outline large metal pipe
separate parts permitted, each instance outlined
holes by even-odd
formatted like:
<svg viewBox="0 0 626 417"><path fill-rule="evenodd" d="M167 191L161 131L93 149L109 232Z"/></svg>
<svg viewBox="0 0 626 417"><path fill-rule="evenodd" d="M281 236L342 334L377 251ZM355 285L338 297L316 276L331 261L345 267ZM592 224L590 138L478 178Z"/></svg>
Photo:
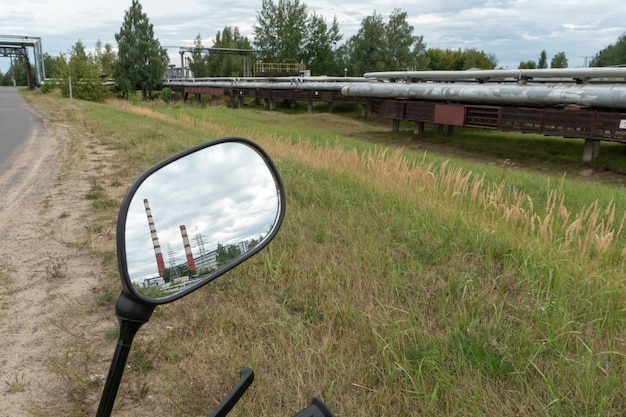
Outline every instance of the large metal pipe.
<svg viewBox="0 0 626 417"><path fill-rule="evenodd" d="M562 79L580 80L601 79L626 79L626 68L614 67L591 67L589 68L574 68L540 69L490 70L442 71L407 71L373 72L365 73L364 77L370 79L385 79L404 80L427 81L446 81L475 80L482 81L497 80Z"/></svg>
<svg viewBox="0 0 626 417"><path fill-rule="evenodd" d="M266 81L268 82L243 81L239 80L210 81L176 81L170 80L163 85L194 87L236 88L261 89L300 90L321 90L340 91L343 86L355 84L350 82L323 82L315 81L303 82L296 79L291 81L279 82Z"/></svg>
<svg viewBox="0 0 626 417"><path fill-rule="evenodd" d="M505 104L524 106L540 106L573 105L621 109L626 109L626 87L613 85L539 85L493 84L457 83L451 84L429 83L362 83L345 86L341 89L342 95L349 97L406 98L411 99L500 105Z"/></svg>

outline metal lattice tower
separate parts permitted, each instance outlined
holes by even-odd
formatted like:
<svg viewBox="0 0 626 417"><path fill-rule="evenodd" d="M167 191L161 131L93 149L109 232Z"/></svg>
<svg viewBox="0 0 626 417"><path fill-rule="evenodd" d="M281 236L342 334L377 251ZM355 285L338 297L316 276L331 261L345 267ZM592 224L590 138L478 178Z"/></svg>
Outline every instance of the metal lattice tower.
<svg viewBox="0 0 626 417"><path fill-rule="evenodd" d="M179 277L175 254L169 243L168 244L168 262L170 270L170 280L174 277Z"/></svg>

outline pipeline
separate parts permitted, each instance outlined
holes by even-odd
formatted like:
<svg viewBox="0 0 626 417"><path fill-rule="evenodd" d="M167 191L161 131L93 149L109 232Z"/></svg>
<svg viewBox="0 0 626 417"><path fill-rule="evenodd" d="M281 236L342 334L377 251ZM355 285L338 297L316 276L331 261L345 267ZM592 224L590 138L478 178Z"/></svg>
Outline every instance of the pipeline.
<svg viewBox="0 0 626 417"><path fill-rule="evenodd" d="M203 87L226 88L270 89L287 90L292 90L296 89L305 90L317 90L340 91L345 85L359 84L367 81L363 78L348 78L314 77L304 78L292 77L284 78L247 78L241 79L237 78L215 79L210 78L186 80L167 80L163 85L168 86Z"/></svg>
<svg viewBox="0 0 626 417"><path fill-rule="evenodd" d="M386 79L401 80L424 81L507 81L524 81L545 79L549 80L564 79L586 81L594 79L619 79L623 81L626 77L626 68L618 67L591 67L589 68L569 68L547 69L481 70L449 71L408 71L374 72L365 73L363 78L381 80Z"/></svg>
<svg viewBox="0 0 626 417"><path fill-rule="evenodd" d="M463 102L481 104L529 106L549 106L572 105L618 109L626 109L626 87L613 85L539 85L493 84L457 83L451 84L429 83L387 83L363 83L344 86L341 90L342 95L349 97L404 98L431 101Z"/></svg>

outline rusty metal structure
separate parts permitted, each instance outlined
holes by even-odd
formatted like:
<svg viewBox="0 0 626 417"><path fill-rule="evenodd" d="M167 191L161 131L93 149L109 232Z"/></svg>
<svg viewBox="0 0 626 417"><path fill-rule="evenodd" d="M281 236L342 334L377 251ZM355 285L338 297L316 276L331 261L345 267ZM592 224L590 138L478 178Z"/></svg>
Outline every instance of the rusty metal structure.
<svg viewBox="0 0 626 417"><path fill-rule="evenodd" d="M23 58L27 80L28 87L32 89L44 82L45 78L45 71L43 61L43 53L42 49L41 38L28 36L0 35L0 57L7 57L11 59L19 56ZM32 65L29 51L31 47L33 52L32 56L33 60ZM31 77L34 69L35 78Z"/></svg>
<svg viewBox="0 0 626 417"><path fill-rule="evenodd" d="M229 79L205 79L183 80L166 84L173 90L180 92L185 99L191 94L230 97L237 106L242 107L245 98L252 98L274 108L277 101L307 101L311 112L313 102L326 102L331 110L334 103L346 103L362 105L364 114L373 113L393 120L393 130L399 129L400 120L415 122L415 134L419 137L423 135L425 122L448 127L448 132L453 132L455 127L466 127L541 134L548 136L584 139L583 161L592 161L598 156L600 141L626 143L626 68L581 68L577 69L524 70L446 71L367 73L362 77L353 78L335 77L316 77L298 78L294 77Z"/></svg>

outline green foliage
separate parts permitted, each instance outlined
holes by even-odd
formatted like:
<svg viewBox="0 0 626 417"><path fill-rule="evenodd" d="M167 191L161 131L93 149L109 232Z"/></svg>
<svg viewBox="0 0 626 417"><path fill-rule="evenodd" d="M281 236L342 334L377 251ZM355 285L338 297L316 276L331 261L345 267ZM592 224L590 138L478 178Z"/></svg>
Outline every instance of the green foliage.
<svg viewBox="0 0 626 417"><path fill-rule="evenodd" d="M591 62L591 66L599 67L604 66L609 66L622 65L626 64L626 33L621 35L615 43L608 46L597 53Z"/></svg>
<svg viewBox="0 0 626 417"><path fill-rule="evenodd" d="M337 19L335 17L330 28L322 16L313 13L310 17L307 25L304 48L305 52L305 57L303 61L310 70L312 74L319 75L341 75L343 72L343 66L339 64L336 58L336 45L343 37L339 30Z"/></svg>
<svg viewBox="0 0 626 417"><path fill-rule="evenodd" d="M163 88L160 92L160 96L161 100L165 103L170 103L170 102L172 98L172 91L170 88L166 87L167 88Z"/></svg>
<svg viewBox="0 0 626 417"><path fill-rule="evenodd" d="M82 42L79 40L68 53L69 57L69 62L57 61L62 80L59 86L65 98L70 96L70 81L71 83L71 91L72 97L79 99L97 102L102 102L107 97L108 93L107 87L103 84L99 74L98 67L92 56L88 55Z"/></svg>
<svg viewBox="0 0 626 417"><path fill-rule="evenodd" d="M538 63L537 68L540 69L546 69L548 68L547 59L547 52L544 50L542 50Z"/></svg>
<svg viewBox="0 0 626 417"><path fill-rule="evenodd" d="M26 68L23 56L19 55L13 58L13 62L10 68L4 75L0 77L0 85L5 86L13 86L15 80L15 85L20 86L28 86ZM31 76L32 76L34 80L34 71Z"/></svg>
<svg viewBox="0 0 626 417"><path fill-rule="evenodd" d="M61 70L65 64L65 59L63 55L57 57L53 57L46 53L43 53L43 59L44 65L46 78L61 78L62 76Z"/></svg>
<svg viewBox="0 0 626 417"><path fill-rule="evenodd" d="M263 0L261 9L257 17L257 23L253 26L254 45L260 52L256 58L263 62L301 62L304 54L303 47L307 22L307 14L306 5L297 0L280 0L276 3L272 0Z"/></svg>
<svg viewBox="0 0 626 417"><path fill-rule="evenodd" d="M142 11L142 7L138 0L133 0L130 8L126 11L123 23L119 33L114 35L118 44L118 59L112 66L113 74L118 86L126 97L132 94L139 88L142 92L142 96L145 100L157 86L161 83L169 61L166 51L154 37L153 25L149 21L147 15Z"/></svg>
<svg viewBox="0 0 626 417"><path fill-rule="evenodd" d="M201 37L199 33L194 41L194 46L189 63L193 76L198 78L211 76L218 77L240 77L244 75L244 56L239 54L212 51L208 51L203 45ZM212 48L252 50L250 42L246 37L241 35L237 27L232 28L228 26L221 31L218 31L215 37L215 41Z"/></svg>
<svg viewBox="0 0 626 417"><path fill-rule="evenodd" d="M409 70L424 69L423 55L425 48L422 36L414 36L413 32L414 28L407 23L407 13L395 8L386 24L381 15L376 13L364 19L358 32L347 41L344 51L350 74L359 75L371 71Z"/></svg>
<svg viewBox="0 0 626 417"><path fill-rule="evenodd" d="M444 50L435 48L432 48L425 51L425 57L427 68L431 70L465 70L474 68L483 69L491 69L495 68L497 61L494 55L485 53L484 51L479 51L475 49L455 50L448 49Z"/></svg>
<svg viewBox="0 0 626 417"><path fill-rule="evenodd" d="M536 61L532 60L531 60L524 62L520 62L520 63L518 67L520 69L535 69L537 68L537 64Z"/></svg>
<svg viewBox="0 0 626 417"><path fill-rule="evenodd" d="M335 47L342 37L339 31L337 19L329 26L323 17L315 13L308 16L306 5L297 0L279 0L277 4L270 0L263 0L262 8L257 17L257 24L253 27L254 39L254 45L259 51L257 57L258 61L273 63L304 63L315 74L337 75L343 70L335 58Z"/></svg>
<svg viewBox="0 0 626 417"><path fill-rule="evenodd" d="M112 45L107 43L103 46L101 41L99 39L96 43L94 55L94 60L97 65L100 75L104 78L108 78L112 76L113 70L113 65L117 58L116 54L113 50Z"/></svg>
<svg viewBox="0 0 626 417"><path fill-rule="evenodd" d="M238 246L234 245L229 245L225 246L220 243L219 242L217 246L217 250L216 259L219 265L224 265L230 261L235 259L241 255L241 252Z"/></svg>
<svg viewBox="0 0 626 417"><path fill-rule="evenodd" d="M567 68L568 66L568 60L564 52L557 52L559 53L555 54L551 61L551 68Z"/></svg>

